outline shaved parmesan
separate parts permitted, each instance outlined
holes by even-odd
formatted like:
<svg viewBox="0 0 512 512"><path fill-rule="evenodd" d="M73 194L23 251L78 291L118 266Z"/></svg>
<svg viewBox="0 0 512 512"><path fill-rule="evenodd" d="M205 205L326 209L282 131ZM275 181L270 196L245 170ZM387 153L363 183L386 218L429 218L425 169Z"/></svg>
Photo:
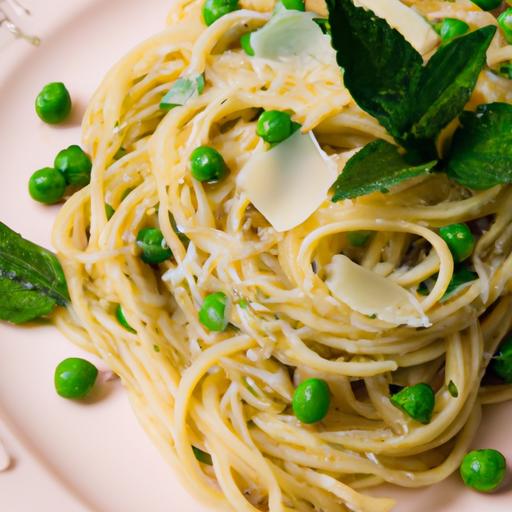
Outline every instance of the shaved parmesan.
<svg viewBox="0 0 512 512"><path fill-rule="evenodd" d="M264 27L252 33L250 41L256 57L272 60L286 60L292 57L308 56L324 62L328 57L334 59L334 51L327 36L323 34L319 26L312 20L318 15L294 10L283 9L278 11Z"/></svg>
<svg viewBox="0 0 512 512"><path fill-rule="evenodd" d="M278 232L290 230L304 222L326 200L328 191L338 175L336 164L321 149L312 132L305 134L298 131L287 139L268 151L256 154L247 163L238 176L237 184L246 194L254 206Z"/></svg>
<svg viewBox="0 0 512 512"><path fill-rule="evenodd" d="M327 275L326 284L334 296L353 310L365 315L374 316L381 320L396 325L405 324L412 327L427 327L430 323L415 297L393 281L377 274L353 262L347 257L343 255L335 255L330 264L326 266Z"/></svg>
<svg viewBox="0 0 512 512"><path fill-rule="evenodd" d="M430 24L418 12L402 3L400 0L356 0L355 3L372 11L379 17L385 19L390 26L400 32L404 37L417 51L423 55L429 52L440 42L440 38Z"/></svg>

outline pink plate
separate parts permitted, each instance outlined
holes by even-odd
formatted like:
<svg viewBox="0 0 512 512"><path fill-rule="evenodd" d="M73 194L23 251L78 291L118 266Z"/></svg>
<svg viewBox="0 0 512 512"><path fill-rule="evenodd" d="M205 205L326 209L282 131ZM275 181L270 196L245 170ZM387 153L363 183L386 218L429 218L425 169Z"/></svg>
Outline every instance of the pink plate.
<svg viewBox="0 0 512 512"><path fill-rule="evenodd" d="M186 493L137 423L124 393L117 382L102 383L97 396L84 405L60 399L54 392L52 379L55 365L62 359L80 353L52 327L15 328L2 324L0 328L0 438L12 458L11 468L0 475L0 510L7 512L170 512L208 512L209 508L199 504ZM168 4L165 0L22 0L32 11L32 18L17 18L26 31L42 36L43 44L37 49L22 41L9 39L0 29L0 219L30 239L48 246L55 209L36 205L27 194L27 180L34 170L51 164L57 151L80 139L79 125L86 103L107 69L132 46L163 27ZM428 489L404 491L389 487L376 492L398 498L397 512L510 512L512 508L512 490L488 497L466 490L455 475L446 482ZM65 81L75 101L74 117L66 126L58 128L43 125L34 114L33 101L40 88L49 81ZM512 462L512 404L486 408L482 428L474 446L499 448ZM9 8L9 2L0 1L0 7Z"/></svg>

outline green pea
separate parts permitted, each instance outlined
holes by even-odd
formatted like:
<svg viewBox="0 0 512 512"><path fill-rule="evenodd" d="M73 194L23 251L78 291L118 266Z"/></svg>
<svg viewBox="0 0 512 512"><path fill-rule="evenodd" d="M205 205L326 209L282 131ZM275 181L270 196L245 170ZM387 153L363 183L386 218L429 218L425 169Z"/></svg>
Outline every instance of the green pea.
<svg viewBox="0 0 512 512"><path fill-rule="evenodd" d="M489 11L497 8L501 6L502 0L471 0L471 1L482 9L482 10Z"/></svg>
<svg viewBox="0 0 512 512"><path fill-rule="evenodd" d="M80 358L68 358L59 363L55 371L54 378L54 383L56 391L61 397L73 399L78 399L85 398L90 392L94 386L98 375L98 370L92 363Z"/></svg>
<svg viewBox="0 0 512 512"><path fill-rule="evenodd" d="M203 5L202 12L203 18L207 26L209 26L223 16L240 8L238 0L206 0Z"/></svg>
<svg viewBox="0 0 512 512"><path fill-rule="evenodd" d="M56 169L47 167L39 170L33 173L29 180L29 192L32 198L37 201L46 204L53 204L59 202L63 197L65 193L66 187L65 177Z"/></svg>
<svg viewBox="0 0 512 512"><path fill-rule="evenodd" d="M330 395L329 388L326 382L322 379L312 378L304 381L296 388L292 400L292 408L296 417L303 423L310 424L318 422L325 418L328 412L330 405Z"/></svg>
<svg viewBox="0 0 512 512"><path fill-rule="evenodd" d="M506 459L499 451L492 449L473 450L465 456L460 467L460 474L466 486L470 487L480 492L487 493L494 491L504 480L506 473Z"/></svg>
<svg viewBox="0 0 512 512"><path fill-rule="evenodd" d="M415 385L406 387L390 397L392 404L420 423L426 424L430 423L435 405L435 395L433 390L430 385L424 383L420 383Z"/></svg>
<svg viewBox="0 0 512 512"><path fill-rule="evenodd" d="M192 176L199 181L204 182L216 182L221 180L227 175L227 166L221 154L215 149L209 146L200 146L191 153L190 159Z"/></svg>
<svg viewBox="0 0 512 512"><path fill-rule="evenodd" d="M443 44L445 44L451 41L456 38L461 36L467 33L470 29L469 25L465 22L461 20L454 18L445 18L434 26L435 29L441 37Z"/></svg>
<svg viewBox="0 0 512 512"><path fill-rule="evenodd" d="M132 333L136 333L135 328L134 330L128 322L126 318L122 307L119 303L116 309L116 317L120 325L122 326L128 331Z"/></svg>
<svg viewBox="0 0 512 512"><path fill-rule="evenodd" d="M241 47L245 52L246 54L250 56L254 56L256 54L255 53L251 45L250 39L251 37L251 32L250 32L243 34L240 39L240 43Z"/></svg>
<svg viewBox="0 0 512 512"><path fill-rule="evenodd" d="M494 373L508 384L512 384L512 336L510 336L501 344L491 363L491 368Z"/></svg>
<svg viewBox="0 0 512 512"><path fill-rule="evenodd" d="M278 143L283 141L289 137L292 133L292 122L290 114L281 111L273 110L262 112L258 120L256 132L259 137L269 143Z"/></svg>
<svg viewBox="0 0 512 512"><path fill-rule="evenodd" d="M35 107L37 115L45 122L51 124L56 124L64 121L69 115L71 111L72 105L70 94L63 83L59 82L46 84L36 98Z"/></svg>
<svg viewBox="0 0 512 512"><path fill-rule="evenodd" d="M141 250L141 260L148 264L160 264L172 257L172 251L168 246L160 229L156 228L143 228L138 232L136 244Z"/></svg>
<svg viewBox="0 0 512 512"><path fill-rule="evenodd" d="M59 152L54 162L54 167L62 173L65 178L67 184L72 186L81 188L89 184L91 175L92 163L88 155L77 145L73 145Z"/></svg>
<svg viewBox="0 0 512 512"><path fill-rule="evenodd" d="M498 18L498 23L505 37L506 41L510 44L512 44L512 8L509 8L502 13Z"/></svg>
<svg viewBox="0 0 512 512"><path fill-rule="evenodd" d="M441 227L439 231L441 237L447 244L451 252L456 263L461 262L470 257L473 251L475 244L475 239L469 228L466 224L454 224L442 227Z"/></svg>
<svg viewBox="0 0 512 512"><path fill-rule="evenodd" d="M352 246L357 247L364 247L368 243L370 239L373 235L373 231L353 231L347 233L347 239Z"/></svg>
<svg viewBox="0 0 512 512"><path fill-rule="evenodd" d="M281 2L286 9L290 10L305 11L305 4L304 0L281 0Z"/></svg>
<svg viewBox="0 0 512 512"><path fill-rule="evenodd" d="M228 327L227 309L228 297L222 292L218 292L206 296L200 309L198 314L199 320L208 330L216 332L222 332Z"/></svg>

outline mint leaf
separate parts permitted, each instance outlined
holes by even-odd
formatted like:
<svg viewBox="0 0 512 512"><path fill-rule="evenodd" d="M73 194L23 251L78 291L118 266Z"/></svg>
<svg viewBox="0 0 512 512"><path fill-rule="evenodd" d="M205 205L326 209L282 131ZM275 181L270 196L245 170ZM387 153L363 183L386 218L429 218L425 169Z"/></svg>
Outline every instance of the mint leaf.
<svg viewBox="0 0 512 512"><path fill-rule="evenodd" d="M488 26L460 37L441 47L424 67L422 57L397 30L393 29L386 21L378 17L370 10L356 7L352 0L327 0L330 24L332 28L332 46L336 50L338 63L344 70L344 82L357 104L381 123L398 143L427 159L435 155L435 140L440 131L461 113L472 93L485 62L486 52L496 31L496 26Z"/></svg>
<svg viewBox="0 0 512 512"><path fill-rule="evenodd" d="M382 140L377 140L368 144L348 161L343 171L334 183L335 191L332 202L352 198L378 191L386 191L390 188L407 179L427 173L438 163L433 161L420 165L411 165L399 152L398 147Z"/></svg>
<svg viewBox="0 0 512 512"><path fill-rule="evenodd" d="M481 70L485 63L487 50L496 31L496 26L487 26L454 40L448 44L441 47L429 61L423 70L420 81L417 86L415 106L412 116L414 121L404 142L406 146L421 147L425 148L427 152L435 151L434 141L439 132L453 119L459 115L470 98Z"/></svg>
<svg viewBox="0 0 512 512"><path fill-rule="evenodd" d="M180 78L176 80L167 94L162 99L160 103L160 109L165 110L170 110L175 107L184 105L193 97L202 93L205 85L204 76L201 74L194 78Z"/></svg>
<svg viewBox="0 0 512 512"><path fill-rule="evenodd" d="M460 119L462 127L458 129L455 134L451 150L448 156L447 173L454 180L467 187L474 189L486 189L501 184L512 183L512 105L504 103L493 103L479 106L476 112L464 112Z"/></svg>
<svg viewBox="0 0 512 512"><path fill-rule="evenodd" d="M466 267L463 267L455 271L451 280L443 296L440 301L442 303L446 301L464 286L478 279L478 274L470 270Z"/></svg>
<svg viewBox="0 0 512 512"><path fill-rule="evenodd" d="M16 323L20 323L34 319L51 312L56 305L67 305L69 298L65 277L59 262L53 253L24 239L19 235L0 222L0 319Z"/></svg>
<svg viewBox="0 0 512 512"><path fill-rule="evenodd" d="M21 324L48 314L53 310L56 305L56 301L51 297L40 293L36 290L30 288L27 284L9 279L3 277L0 273L0 319L17 324Z"/></svg>
<svg viewBox="0 0 512 512"><path fill-rule="evenodd" d="M361 108L374 117L397 139L401 139L410 126L413 103L418 100L414 97L421 74L423 61L421 56L405 39L397 30L391 28L386 21L376 16L372 11L356 7L351 0L327 0L333 47L337 53L337 62L344 70L344 82L356 102Z"/></svg>

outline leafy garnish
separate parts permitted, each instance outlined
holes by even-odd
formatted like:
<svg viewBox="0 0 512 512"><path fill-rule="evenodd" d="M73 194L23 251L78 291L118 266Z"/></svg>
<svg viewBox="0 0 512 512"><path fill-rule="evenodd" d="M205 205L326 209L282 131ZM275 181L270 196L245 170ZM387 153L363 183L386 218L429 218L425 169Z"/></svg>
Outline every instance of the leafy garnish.
<svg viewBox="0 0 512 512"><path fill-rule="evenodd" d="M338 63L344 70L344 83L359 106L378 120L400 144L421 154L430 160L435 153L435 138L447 124L461 113L473 90L480 72L485 62L485 54L496 31L494 26L485 27L460 37L441 47L424 68L422 57L402 35L370 10L356 7L352 0L327 0L329 12L329 22L332 28L332 44L337 52Z"/></svg>
<svg viewBox="0 0 512 512"><path fill-rule="evenodd" d="M192 445L192 449L195 457L198 461L207 465L213 465L213 463L212 458L210 454Z"/></svg>
<svg viewBox="0 0 512 512"><path fill-rule="evenodd" d="M455 272L454 273L450 282L440 302L444 302L452 296L464 286L478 279L478 274L470 270L466 267L462 267Z"/></svg>
<svg viewBox="0 0 512 512"><path fill-rule="evenodd" d="M165 110L170 110L175 107L184 105L193 97L202 93L205 85L204 77L202 74L192 78L180 78L176 80L167 94L163 98L160 103L160 109Z"/></svg>
<svg viewBox="0 0 512 512"><path fill-rule="evenodd" d="M23 323L48 314L58 305L65 306L69 301L69 297L66 282L62 268L55 255L49 251L24 239L0 221L0 319L16 323Z"/></svg>
<svg viewBox="0 0 512 512"><path fill-rule="evenodd" d="M471 270L465 266L464 266L457 269L453 274L449 284L443 296L440 300L441 303L445 302L463 287L478 279L478 274ZM420 283L417 289L418 294L425 296L429 294L433 289L438 276L437 273L430 278Z"/></svg>
<svg viewBox="0 0 512 512"><path fill-rule="evenodd" d="M447 168L448 175L461 184L473 189L485 189L501 184L512 183L512 105L504 103L493 103L479 106L476 112L464 112L460 119L462 126L455 134L448 161Z"/></svg>
<svg viewBox="0 0 512 512"><path fill-rule="evenodd" d="M355 6L351 0L327 0L332 37L332 45L336 51L338 64L344 71L344 82L354 99L361 108L374 117L397 139L401 139L410 125L413 97L420 79L423 61L422 57L405 39L397 30L391 28L385 20L378 17L371 11Z"/></svg>
<svg viewBox="0 0 512 512"><path fill-rule="evenodd" d="M377 140L368 144L348 161L343 171L337 179L334 185L335 190L332 201L337 201L356 197L378 191L385 192L402 181L411 178L427 173L435 166L436 160L420 165L412 165L400 153L397 147L383 140Z"/></svg>
<svg viewBox="0 0 512 512"><path fill-rule="evenodd" d="M414 99L414 109L412 113L413 123L404 140L404 145L424 148L425 152L434 150L433 142L439 133L445 126L462 112L464 107L469 100L478 78L480 72L485 63L487 49L496 31L496 26L487 26L454 40L450 43L440 48L423 69Z"/></svg>
<svg viewBox="0 0 512 512"><path fill-rule="evenodd" d="M459 392L457 387L455 383L451 380L450 381L448 385L448 391L451 396L455 398L456 398L459 396Z"/></svg>

